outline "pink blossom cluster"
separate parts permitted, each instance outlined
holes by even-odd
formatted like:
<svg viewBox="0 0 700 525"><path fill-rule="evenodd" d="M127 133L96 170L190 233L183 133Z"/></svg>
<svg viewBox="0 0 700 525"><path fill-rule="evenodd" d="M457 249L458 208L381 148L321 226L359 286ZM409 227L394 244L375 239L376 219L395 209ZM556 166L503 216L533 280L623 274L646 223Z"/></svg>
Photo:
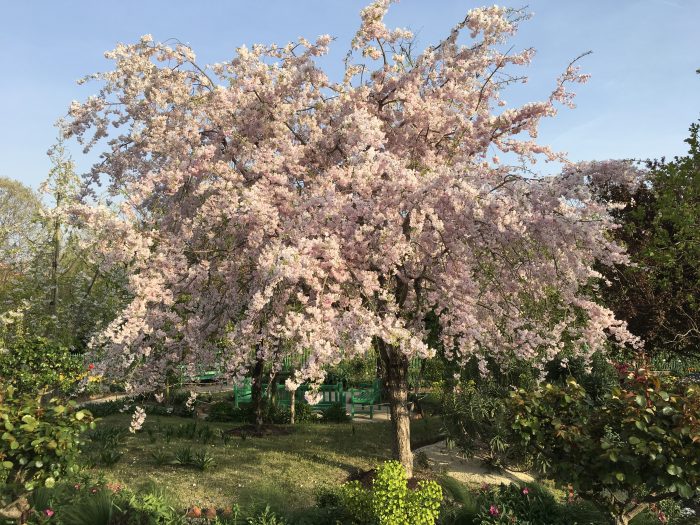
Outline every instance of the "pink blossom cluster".
<svg viewBox="0 0 700 525"><path fill-rule="evenodd" d="M135 433L141 429L145 421L146 417L146 412L142 407L136 406L130 423L129 432Z"/></svg>
<svg viewBox="0 0 700 525"><path fill-rule="evenodd" d="M556 115L556 104L572 102L565 85L586 80L570 65L545 100L509 108L501 94L524 79L516 70L532 60L533 50L504 54L501 44L517 31L519 15L499 7L471 10L444 40L413 56L410 31L389 29L382 22L390 1L380 0L364 9L342 81L332 82L315 61L333 41L329 35L279 46L240 47L232 60L205 67L197 64L191 48L154 42L148 35L135 44L121 44L106 56L116 64L113 70L88 77L101 83L100 92L83 103L73 102L65 131L90 149L105 137L109 146L87 180L90 189L107 180L109 194L120 198L120 210L84 205L82 219L108 231L99 246L110 264L130 264L132 302L92 343L99 373L131 377L135 389L155 391L170 371L182 369L192 376L197 368L220 365L227 377L239 382L256 359L279 365L284 357L310 355L286 386L292 390L305 380L321 382L326 366L366 352L379 339L406 358L433 356L424 319L434 313L446 356L463 363L475 356L485 374L488 360L527 359L540 366L559 355L587 357L606 346L611 337L621 344L640 344L613 315L590 295L596 260L608 265L626 262L625 254L607 235L614 224L605 205L595 200L589 189L591 177L616 176L620 165L569 165L559 177L532 177L532 167L538 159L566 161L565 156L536 141L540 120ZM473 39L461 44L465 29Z"/></svg>

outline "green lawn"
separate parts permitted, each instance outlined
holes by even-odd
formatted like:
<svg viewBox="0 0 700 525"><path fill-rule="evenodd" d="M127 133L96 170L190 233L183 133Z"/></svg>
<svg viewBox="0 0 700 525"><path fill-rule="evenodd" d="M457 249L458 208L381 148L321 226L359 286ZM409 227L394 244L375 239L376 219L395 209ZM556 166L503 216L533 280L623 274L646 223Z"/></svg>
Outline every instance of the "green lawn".
<svg viewBox="0 0 700 525"><path fill-rule="evenodd" d="M286 435L241 438L234 436L225 445L218 435L219 429L234 428L236 424L199 422L210 427L218 434L210 445L184 438L172 437L170 443L165 442L164 432L167 427L191 424L194 420L174 417L149 416L142 431L135 435L128 434L121 448L124 454L112 467L96 466L95 471L104 475L109 480L137 490L140 484L152 482L166 489L183 507L193 505L222 507L235 503L247 507L260 503L289 511L314 505L317 488L335 486L345 481L351 473L361 469L373 468L377 463L390 458L391 435L389 422L346 424L307 424L290 427L293 433ZM215 458L215 464L207 470L201 471L194 468L171 465L157 465L150 453L162 448L173 456L179 448L190 445L195 452L205 449ZM419 445L439 435L440 423L436 418L412 422L413 441ZM125 415L106 416L97 426L115 426L125 429L129 426L129 417ZM147 433L150 427L152 436Z"/></svg>

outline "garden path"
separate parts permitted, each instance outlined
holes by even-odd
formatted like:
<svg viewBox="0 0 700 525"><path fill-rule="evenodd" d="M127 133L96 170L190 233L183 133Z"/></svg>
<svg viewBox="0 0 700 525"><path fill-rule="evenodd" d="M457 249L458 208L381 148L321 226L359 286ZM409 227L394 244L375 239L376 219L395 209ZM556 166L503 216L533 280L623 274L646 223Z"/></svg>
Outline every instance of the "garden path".
<svg viewBox="0 0 700 525"><path fill-rule="evenodd" d="M513 482L526 483L534 481L533 477L527 473L504 470L496 471L489 469L479 457L464 457L455 449L449 450L444 440L437 443L414 450L414 454L425 453L432 470L448 475L463 483L479 486L485 484L498 485L502 483L509 484Z"/></svg>

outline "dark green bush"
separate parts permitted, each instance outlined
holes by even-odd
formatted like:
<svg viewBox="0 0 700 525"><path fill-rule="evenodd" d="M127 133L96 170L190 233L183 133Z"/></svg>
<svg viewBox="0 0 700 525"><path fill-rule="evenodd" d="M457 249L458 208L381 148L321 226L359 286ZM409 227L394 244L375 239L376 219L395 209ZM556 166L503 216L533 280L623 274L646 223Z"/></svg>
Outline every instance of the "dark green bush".
<svg viewBox="0 0 700 525"><path fill-rule="evenodd" d="M318 422L319 419L314 411L312 406L307 403L301 402L295 402L295 423L305 423Z"/></svg>
<svg viewBox="0 0 700 525"><path fill-rule="evenodd" d="M234 403L227 401L219 401L212 404L209 410L208 416L208 420L214 422L239 422L243 421L246 415L242 409L238 407L235 407Z"/></svg>
<svg viewBox="0 0 700 525"><path fill-rule="evenodd" d="M323 411L322 421L325 423L344 423L349 422L351 418L346 412L346 407L344 403L335 403Z"/></svg>
<svg viewBox="0 0 700 525"><path fill-rule="evenodd" d="M83 403L83 408L90 411L94 417L99 418L121 413L121 412L125 405L125 400L112 400L114 401L92 402Z"/></svg>

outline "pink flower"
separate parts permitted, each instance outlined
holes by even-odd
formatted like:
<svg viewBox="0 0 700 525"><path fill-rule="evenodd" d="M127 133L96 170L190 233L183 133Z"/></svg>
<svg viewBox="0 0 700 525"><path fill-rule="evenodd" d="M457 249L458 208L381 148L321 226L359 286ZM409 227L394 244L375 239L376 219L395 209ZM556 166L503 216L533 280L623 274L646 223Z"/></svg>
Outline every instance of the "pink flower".
<svg viewBox="0 0 700 525"><path fill-rule="evenodd" d="M55 512L50 508L47 508L43 511L46 516L50 518L51 517L53 516Z"/></svg>
<svg viewBox="0 0 700 525"><path fill-rule="evenodd" d="M81 484L80 483L76 483L74 486L75 489L78 490L81 488Z"/></svg>
<svg viewBox="0 0 700 525"><path fill-rule="evenodd" d="M528 495L529 494L529 490L526 486L525 488L523 488L522 492L524 495Z"/></svg>
<svg viewBox="0 0 700 525"><path fill-rule="evenodd" d="M489 509L489 512L491 516L498 516L500 513L499 509L494 505L491 505Z"/></svg>

